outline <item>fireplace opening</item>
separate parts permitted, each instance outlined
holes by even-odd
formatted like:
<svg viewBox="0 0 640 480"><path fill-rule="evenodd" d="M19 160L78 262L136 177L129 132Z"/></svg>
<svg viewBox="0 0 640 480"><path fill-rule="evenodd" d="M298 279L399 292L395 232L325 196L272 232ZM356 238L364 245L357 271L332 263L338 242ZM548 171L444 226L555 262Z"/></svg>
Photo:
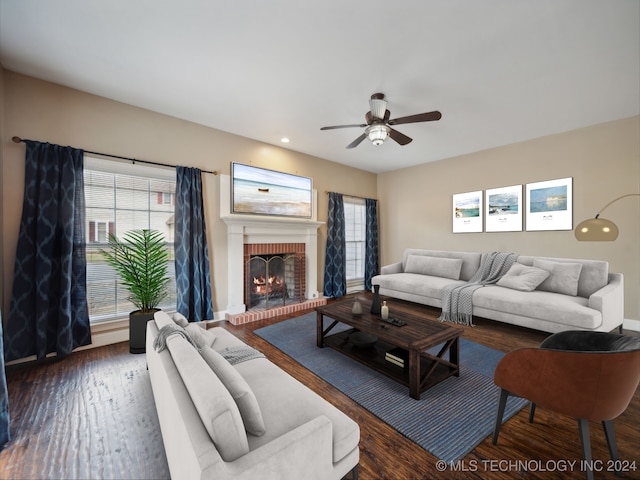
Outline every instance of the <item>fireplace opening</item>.
<svg viewBox="0 0 640 480"><path fill-rule="evenodd" d="M304 270L303 266L304 256L294 253L282 254L252 255L248 261L245 270L245 300L248 310L266 310L295 303L304 303L305 292L303 286L303 278Z"/></svg>

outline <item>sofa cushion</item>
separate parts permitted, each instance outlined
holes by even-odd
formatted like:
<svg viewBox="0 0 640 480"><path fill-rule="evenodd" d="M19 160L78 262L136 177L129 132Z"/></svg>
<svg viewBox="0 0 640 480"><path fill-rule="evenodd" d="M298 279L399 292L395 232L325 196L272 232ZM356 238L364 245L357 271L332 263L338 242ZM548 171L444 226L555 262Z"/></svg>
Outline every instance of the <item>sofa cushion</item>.
<svg viewBox="0 0 640 480"><path fill-rule="evenodd" d="M447 278L455 280L459 279L463 261L462 259L445 258L417 255L409 255L406 262L405 273L413 273Z"/></svg>
<svg viewBox="0 0 640 480"><path fill-rule="evenodd" d="M405 249L402 260L403 272L406 267L407 261L409 255L418 255L445 258L462 259L463 262L460 274L460 280L468 281L477 271L480 265L482 253L476 252L470 252L448 251L437 250L415 249Z"/></svg>
<svg viewBox="0 0 640 480"><path fill-rule="evenodd" d="M564 294L566 295L577 296L578 292L578 283L582 267L582 263L557 262L536 258L533 262L533 266L539 268L549 271L550 276L538 286L538 290Z"/></svg>
<svg viewBox="0 0 640 480"><path fill-rule="evenodd" d="M199 349L201 349L205 346L212 347L216 340L216 336L213 332L209 331L202 327L197 323L188 323L188 325L184 327L185 330L193 340Z"/></svg>
<svg viewBox="0 0 640 480"><path fill-rule="evenodd" d="M550 272L536 267L529 267L515 262L511 267L507 273L497 282L498 286L524 291L534 291L543 281L549 277Z"/></svg>
<svg viewBox="0 0 640 480"><path fill-rule="evenodd" d="M159 330L168 325L175 325L175 323L171 316L169 316L165 311L160 310L154 313L154 319Z"/></svg>
<svg viewBox="0 0 640 480"><path fill-rule="evenodd" d="M189 324L189 322L184 315L178 312L174 312L172 316L173 319L176 324L184 328L185 327Z"/></svg>
<svg viewBox="0 0 640 480"><path fill-rule="evenodd" d="M207 330L216 335L216 342L212 348L220 353L227 348L247 345L237 337L231 333L223 327L214 327Z"/></svg>
<svg viewBox="0 0 640 480"><path fill-rule="evenodd" d="M338 462L349 455L358 445L360 437L359 425L334 406L267 359L263 358L241 363L234 366L251 387L260 405L267 433L259 437L248 435L251 452L286 433L322 415L332 422L333 461Z"/></svg>
<svg viewBox="0 0 640 480"><path fill-rule="evenodd" d="M208 346L204 346L200 352L207 363L229 391L237 405L241 415L247 432L253 435L260 436L265 433L265 427L260 407L252 390L248 384L233 366L219 353Z"/></svg>
<svg viewBox="0 0 640 480"><path fill-rule="evenodd" d="M385 294L399 298L396 292L403 292L408 294L431 298L437 302L433 305L441 308L441 295L442 289L452 284L459 285L465 284L465 281L448 279L443 277L439 277L409 273L401 273L397 274L379 275L372 279L372 283L380 285L381 290L388 290Z"/></svg>
<svg viewBox="0 0 640 480"><path fill-rule="evenodd" d="M479 316L503 321L511 315L518 317L532 319L528 324L519 323L520 325L535 329L539 329L539 322L543 321L559 325L563 325L565 329L591 329L598 328L602 323L602 313L588 306L588 300L579 296L562 295L544 291L535 290L531 292L526 292L492 285L481 288L475 291L473 295L474 314Z"/></svg>
<svg viewBox="0 0 640 480"><path fill-rule="evenodd" d="M226 461L233 461L249 452L249 447L244 425L238 408L233 398L222 382L208 366L204 359L183 336L173 335L168 338L166 343L177 369L203 424L220 455Z"/></svg>
<svg viewBox="0 0 640 480"><path fill-rule="evenodd" d="M574 259L555 257L542 257L519 255L517 262L525 265L532 266L535 259L540 259L558 262L581 263L582 267L578 284L578 295L588 299L591 295L605 286L609 283L609 266L608 262L599 260Z"/></svg>

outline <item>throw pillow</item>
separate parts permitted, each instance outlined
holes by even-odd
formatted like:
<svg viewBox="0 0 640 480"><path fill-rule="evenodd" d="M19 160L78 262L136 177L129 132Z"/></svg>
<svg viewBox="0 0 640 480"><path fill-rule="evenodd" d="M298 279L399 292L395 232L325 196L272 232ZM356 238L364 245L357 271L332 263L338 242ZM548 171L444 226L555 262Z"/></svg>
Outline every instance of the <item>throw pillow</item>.
<svg viewBox="0 0 640 480"><path fill-rule="evenodd" d="M207 365L203 358L182 336L173 335L166 341L175 365L204 426L224 461L231 462L248 453L249 448L246 430L240 413L236 403L222 382Z"/></svg>
<svg viewBox="0 0 640 480"><path fill-rule="evenodd" d="M556 262L537 258L533 260L533 267L541 268L550 272L550 276L537 287L538 290L546 291L574 296L577 296L578 288L578 282L582 268L582 263L560 262Z"/></svg>
<svg viewBox="0 0 640 480"><path fill-rule="evenodd" d="M197 347L201 349L205 346L212 347L216 339L216 335L214 333L203 328L197 323L190 322L187 326L184 327L185 330L193 340Z"/></svg>
<svg viewBox="0 0 640 480"><path fill-rule="evenodd" d="M244 423L246 431L252 435L260 436L265 433L265 427L260 408L255 395L246 381L240 374L221 354L206 345L201 351L202 356L230 393L237 405Z"/></svg>
<svg viewBox="0 0 640 480"><path fill-rule="evenodd" d="M550 272L536 267L526 266L515 262L509 270L497 283L498 286L524 291L534 291L550 274Z"/></svg>
<svg viewBox="0 0 640 480"><path fill-rule="evenodd" d="M174 322L178 325L182 327L186 327L189 323L185 316L179 312L175 312L172 317Z"/></svg>
<svg viewBox="0 0 640 480"><path fill-rule="evenodd" d="M413 273L447 278L455 280L459 280L463 261L462 259L445 258L419 255L408 255L405 271L407 273Z"/></svg>

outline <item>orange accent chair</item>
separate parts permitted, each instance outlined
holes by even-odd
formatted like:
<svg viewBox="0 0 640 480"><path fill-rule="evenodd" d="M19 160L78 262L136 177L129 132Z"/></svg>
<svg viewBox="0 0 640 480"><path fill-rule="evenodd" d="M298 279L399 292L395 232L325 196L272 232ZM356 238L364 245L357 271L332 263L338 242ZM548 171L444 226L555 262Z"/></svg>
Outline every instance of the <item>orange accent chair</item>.
<svg viewBox="0 0 640 480"><path fill-rule="evenodd" d="M602 422L610 454L615 466L619 463L613 420L627 409L640 381L640 337L611 333L583 331L566 331L551 335L541 343L540 348L524 348L513 351L505 355L498 364L494 376L494 383L501 389L492 444L497 442L507 399L510 394L531 401L529 422L533 422L536 405L549 410L577 418L587 479L593 479L591 447L589 431L589 421Z"/></svg>

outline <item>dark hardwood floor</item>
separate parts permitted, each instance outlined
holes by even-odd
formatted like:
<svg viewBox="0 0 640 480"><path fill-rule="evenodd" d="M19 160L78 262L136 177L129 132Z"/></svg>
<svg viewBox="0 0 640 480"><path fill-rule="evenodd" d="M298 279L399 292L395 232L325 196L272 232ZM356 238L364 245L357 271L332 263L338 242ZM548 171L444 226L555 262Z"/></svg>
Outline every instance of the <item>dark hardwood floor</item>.
<svg viewBox="0 0 640 480"><path fill-rule="evenodd" d="M0 454L0 479L169 478L168 470L144 356L129 354L127 342L74 353L66 360L7 367L12 441ZM581 453L576 420L538 408L535 424L528 424L528 408L522 411L503 425L497 446L488 437L457 465L457 470L449 467L440 472L437 459L384 423L327 383L254 334L254 329L290 318L283 316L236 327L220 322L222 326L264 353L267 357L353 418L361 427L360 479L520 479L582 479L585 475L580 469ZM548 334L482 319L475 319L476 327L464 327L464 337L504 352L517 348L537 346ZM640 389L628 409L614 422L619 452L625 466L637 468L623 472L622 478L640 478ZM608 470L609 455L601 425L592 423L590 427L593 456L597 469L596 478L620 478ZM439 311L424 307L424 314L435 317ZM403 302L392 300L392 308L402 308Z"/></svg>

